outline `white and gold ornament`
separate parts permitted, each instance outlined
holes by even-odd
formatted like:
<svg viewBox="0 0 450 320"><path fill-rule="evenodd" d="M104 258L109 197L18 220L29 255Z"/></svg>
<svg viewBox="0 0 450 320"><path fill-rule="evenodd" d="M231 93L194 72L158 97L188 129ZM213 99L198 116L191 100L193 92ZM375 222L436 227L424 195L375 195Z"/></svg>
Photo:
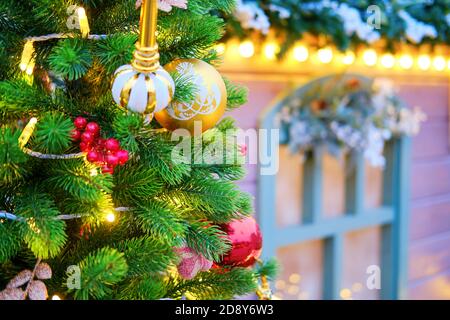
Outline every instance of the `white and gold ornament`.
<svg viewBox="0 0 450 320"><path fill-rule="evenodd" d="M143 0L141 8L140 39L136 45L136 49L134 53L134 59L131 65L125 65L116 70L112 90L112 94L114 99L117 104L131 111L144 114L151 118L155 112L160 111L167 107L173 98L175 90L175 84L170 74L161 67L159 63L159 55L155 32L156 32L158 8L158 0Z"/></svg>
<svg viewBox="0 0 450 320"><path fill-rule="evenodd" d="M225 84L220 74L214 67L203 61L196 59L178 59L166 65L165 69L176 74L190 78L197 90L195 98L192 102L186 103L174 101L165 109L154 114L156 119L165 129L174 130L180 128L186 129L193 133L200 131L199 133L203 132L215 126L225 112L227 103L227 93Z"/></svg>

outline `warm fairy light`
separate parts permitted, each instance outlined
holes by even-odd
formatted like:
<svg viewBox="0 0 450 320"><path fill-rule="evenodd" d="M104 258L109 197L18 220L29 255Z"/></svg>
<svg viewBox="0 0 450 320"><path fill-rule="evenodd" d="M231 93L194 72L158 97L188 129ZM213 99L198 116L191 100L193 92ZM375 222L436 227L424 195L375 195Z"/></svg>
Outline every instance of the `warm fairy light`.
<svg viewBox="0 0 450 320"><path fill-rule="evenodd" d="M385 54L381 57L380 62L383 67L389 69L394 67L395 63L395 58L392 54L388 53L386 54Z"/></svg>
<svg viewBox="0 0 450 320"><path fill-rule="evenodd" d="M433 67L438 71L443 71L446 67L446 62L445 58L441 56L438 56L434 58L433 63Z"/></svg>
<svg viewBox="0 0 450 320"><path fill-rule="evenodd" d="M277 280L279 281L276 281L275 285L276 289L281 290L285 288L286 286L286 285L285 281L281 280Z"/></svg>
<svg viewBox="0 0 450 320"><path fill-rule="evenodd" d="M33 71L34 67L34 48L33 41L27 41L24 46L24 48L22 54L21 61L19 66L22 71L26 71L27 73L31 75Z"/></svg>
<svg viewBox="0 0 450 320"><path fill-rule="evenodd" d="M355 292L360 292L362 290L363 286L361 283L357 282L352 285L352 290Z"/></svg>
<svg viewBox="0 0 450 320"><path fill-rule="evenodd" d="M253 56L255 52L255 48L253 42L249 40L242 42L239 47L239 52L241 56L245 58L249 58Z"/></svg>
<svg viewBox="0 0 450 320"><path fill-rule="evenodd" d="M32 59L28 65L26 69L26 74L30 75L30 77L33 73L35 65L34 59Z"/></svg>
<svg viewBox="0 0 450 320"><path fill-rule="evenodd" d="M410 54L405 54L401 56L399 60L400 67L404 69L410 69L413 65L413 59Z"/></svg>
<svg viewBox="0 0 450 320"><path fill-rule="evenodd" d="M365 51L363 55L363 59L364 63L368 66L373 66L377 63L377 59L378 59L376 51L372 49L369 49Z"/></svg>
<svg viewBox="0 0 450 320"><path fill-rule="evenodd" d="M351 290L350 290L346 288L345 288L340 291L340 297L343 299L350 299L352 295L352 294Z"/></svg>
<svg viewBox="0 0 450 320"><path fill-rule="evenodd" d="M38 121L37 118L33 117L32 117L27 124L20 135L18 140L19 142L19 147L23 149L30 139L35 129L35 127Z"/></svg>
<svg viewBox="0 0 450 320"><path fill-rule="evenodd" d="M420 69L423 70L427 70L429 69L431 64L431 60L429 56L427 55L420 55L418 58L417 63Z"/></svg>
<svg viewBox="0 0 450 320"><path fill-rule="evenodd" d="M276 57L280 49L278 45L276 43L272 42L265 44L264 49L264 53L266 58L270 60L272 60L276 59Z"/></svg>
<svg viewBox="0 0 450 320"><path fill-rule="evenodd" d="M350 65L354 63L355 59L355 54L351 51L347 51L342 58L342 62L346 65Z"/></svg>
<svg viewBox="0 0 450 320"><path fill-rule="evenodd" d="M32 117L29 121L30 126L31 125L35 125L38 121L36 117Z"/></svg>
<svg viewBox="0 0 450 320"><path fill-rule="evenodd" d="M86 14L85 9L81 7L80 6L77 10L78 17L81 34L85 37L86 37L89 35L90 31L89 23Z"/></svg>
<svg viewBox="0 0 450 320"><path fill-rule="evenodd" d="M98 172L96 168L92 168L90 171L90 176L94 177L98 175Z"/></svg>
<svg viewBox="0 0 450 320"><path fill-rule="evenodd" d="M61 298L57 295L53 295L52 298L52 300L61 300Z"/></svg>
<svg viewBox="0 0 450 320"><path fill-rule="evenodd" d="M288 291L287 289L288 294L293 295L295 295L299 293L299 287L294 285L290 285L292 286L289 286Z"/></svg>
<svg viewBox="0 0 450 320"><path fill-rule="evenodd" d="M298 274L296 273L294 273L289 276L289 282L295 284L299 283L301 279L301 276Z"/></svg>
<svg viewBox="0 0 450 320"><path fill-rule="evenodd" d="M331 62L333 58L333 52L331 48L323 48L319 50L318 49L317 55L320 62L325 64Z"/></svg>
<svg viewBox="0 0 450 320"><path fill-rule="evenodd" d="M107 219L105 220L111 223L113 223L115 221L116 217L114 213L108 213L105 218Z"/></svg>
<svg viewBox="0 0 450 320"><path fill-rule="evenodd" d="M294 49L294 58L299 62L304 62L308 59L309 53L307 48L303 45L297 45Z"/></svg>
<svg viewBox="0 0 450 320"><path fill-rule="evenodd" d="M226 45L224 43L220 43L215 46L215 48L216 52L220 55L223 55L225 53L226 49Z"/></svg>

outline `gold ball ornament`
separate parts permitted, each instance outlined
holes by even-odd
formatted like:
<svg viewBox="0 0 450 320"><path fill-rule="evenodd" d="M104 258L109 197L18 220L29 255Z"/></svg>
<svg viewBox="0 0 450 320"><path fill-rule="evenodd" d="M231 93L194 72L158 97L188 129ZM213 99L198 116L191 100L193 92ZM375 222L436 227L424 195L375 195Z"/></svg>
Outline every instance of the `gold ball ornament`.
<svg viewBox="0 0 450 320"><path fill-rule="evenodd" d="M189 103L182 103L174 100L169 106L161 111L155 113L156 120L165 128L172 131L180 128L185 129L194 134L203 132L215 126L225 112L227 103L227 93L225 84L221 76L217 70L206 62L196 59L178 59L164 66L167 72L189 77L195 85L197 89L197 93L193 102Z"/></svg>

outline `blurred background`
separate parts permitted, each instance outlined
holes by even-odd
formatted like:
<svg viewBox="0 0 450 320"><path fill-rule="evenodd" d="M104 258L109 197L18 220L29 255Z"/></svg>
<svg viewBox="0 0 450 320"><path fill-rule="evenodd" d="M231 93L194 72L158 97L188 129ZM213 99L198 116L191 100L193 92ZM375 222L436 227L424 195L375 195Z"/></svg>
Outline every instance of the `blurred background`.
<svg viewBox="0 0 450 320"><path fill-rule="evenodd" d="M397 96L411 109L419 106L427 119L412 137L394 137L384 146L385 166L374 166L362 157L351 165L345 156L337 156L326 150L320 153L314 144L304 152L290 152L287 139L282 137L279 152L279 172L273 177L262 176L257 165L248 165L248 174L240 186L255 196L256 212L264 234L265 256L275 254L282 265L282 273L273 286L274 296L283 299L450 299L450 180L449 127L449 80L450 62L448 53L450 4L446 1L326 1L238 1L237 12L227 18L231 25L224 42L216 48L223 56L222 73L232 80L247 86L250 92L248 104L232 114L243 129L267 127L268 122L276 128L275 116L292 97L301 97L301 90L320 77L349 74L371 79L386 78L392 81Z"/></svg>

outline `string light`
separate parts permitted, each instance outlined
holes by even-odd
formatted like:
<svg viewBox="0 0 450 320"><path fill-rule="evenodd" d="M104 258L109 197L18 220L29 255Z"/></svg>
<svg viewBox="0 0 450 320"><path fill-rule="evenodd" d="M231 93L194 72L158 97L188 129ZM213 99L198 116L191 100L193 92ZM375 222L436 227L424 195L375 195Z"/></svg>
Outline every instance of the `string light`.
<svg viewBox="0 0 450 320"><path fill-rule="evenodd" d="M289 282L295 284L299 283L301 279L301 276L298 274L296 273L294 273L289 276Z"/></svg>
<svg viewBox="0 0 450 320"><path fill-rule="evenodd" d="M378 56L377 58L377 54L374 49L369 49L365 51L363 55L363 59L364 63L368 66L375 66L377 62Z"/></svg>
<svg viewBox="0 0 450 320"><path fill-rule="evenodd" d="M242 42L239 47L239 52L242 57L246 58L250 58L254 55L255 51L254 45L252 41L248 40L243 42Z"/></svg>
<svg viewBox="0 0 450 320"><path fill-rule="evenodd" d="M303 62L307 60L309 56L309 54L308 50L305 46L301 45L297 45L294 49L294 58L299 62Z"/></svg>
<svg viewBox="0 0 450 320"><path fill-rule="evenodd" d="M413 59L410 54L405 54L401 56L399 60L400 67L404 69L410 69L413 65Z"/></svg>
<svg viewBox="0 0 450 320"><path fill-rule="evenodd" d="M265 44L264 49L264 53L267 59L271 60L275 60L278 53L280 49L278 45L276 43L272 42Z"/></svg>
<svg viewBox="0 0 450 320"><path fill-rule="evenodd" d="M443 71L446 67L446 62L445 58L441 56L438 56L434 58L433 63L433 67L438 71Z"/></svg>
<svg viewBox="0 0 450 320"><path fill-rule="evenodd" d="M360 292L362 290L363 286L361 283L357 282L358 283L354 283L352 286L352 290L355 292Z"/></svg>
<svg viewBox="0 0 450 320"><path fill-rule="evenodd" d="M286 286L286 285L285 281L281 280L277 280L279 281L276 281L275 285L276 289L281 290L285 288Z"/></svg>
<svg viewBox="0 0 450 320"><path fill-rule="evenodd" d="M328 48L323 48L319 50L318 49L317 55L320 62L326 64L331 62L333 58L333 54L332 49L327 47Z"/></svg>
<svg viewBox="0 0 450 320"><path fill-rule="evenodd" d="M30 76L33 72L35 64L34 57L34 51L35 53L33 41L28 40L25 44L24 47L22 54L21 61L19 66L21 70L25 72Z"/></svg>
<svg viewBox="0 0 450 320"><path fill-rule="evenodd" d="M53 295L52 298L52 300L63 300L57 295Z"/></svg>
<svg viewBox="0 0 450 320"><path fill-rule="evenodd" d="M417 62L420 69L425 71L429 69L431 64L431 60L429 56L427 55L420 55L418 58Z"/></svg>
<svg viewBox="0 0 450 320"><path fill-rule="evenodd" d="M77 10L78 17L81 34L84 36L82 37L86 37L89 35L90 31L89 23L87 17L86 13L84 8L80 7Z"/></svg>
<svg viewBox="0 0 450 320"><path fill-rule="evenodd" d="M114 222L116 218L114 213L110 212L112 213L108 213L105 218L107 219L105 220L111 223L113 223Z"/></svg>
<svg viewBox="0 0 450 320"><path fill-rule="evenodd" d="M351 51L347 51L342 58L342 62L346 65L350 65L354 63L355 59L355 54Z"/></svg>
<svg viewBox="0 0 450 320"><path fill-rule="evenodd" d="M293 285L289 286L289 287L287 291L290 295L294 295L299 293L299 287L294 285Z"/></svg>
<svg viewBox="0 0 450 320"><path fill-rule="evenodd" d="M37 118L33 117L34 118L31 118L23 130L18 140L20 149L21 148L24 148L26 144L27 144L33 133L36 125L38 121Z"/></svg>
<svg viewBox="0 0 450 320"><path fill-rule="evenodd" d="M343 299L350 299L352 295L352 294L351 290L350 290L346 288L345 288L340 291L340 297Z"/></svg>
<svg viewBox="0 0 450 320"><path fill-rule="evenodd" d="M226 45L224 43L221 43L217 44L215 48L216 52L220 55L223 55L225 53L226 49Z"/></svg>
<svg viewBox="0 0 450 320"><path fill-rule="evenodd" d="M381 57L380 62L383 67L389 69L394 67L395 63L395 58L392 54L388 53L389 54L385 54Z"/></svg>

